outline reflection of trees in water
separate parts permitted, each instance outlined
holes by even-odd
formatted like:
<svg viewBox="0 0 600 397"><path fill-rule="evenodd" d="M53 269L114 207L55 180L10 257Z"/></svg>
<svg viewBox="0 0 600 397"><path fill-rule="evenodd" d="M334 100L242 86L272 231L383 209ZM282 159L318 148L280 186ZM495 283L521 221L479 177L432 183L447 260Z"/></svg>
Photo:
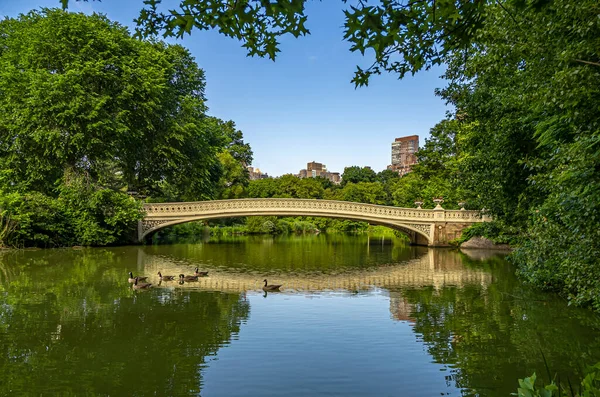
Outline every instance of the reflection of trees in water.
<svg viewBox="0 0 600 397"><path fill-rule="evenodd" d="M395 306L396 318L411 321L415 333L426 345L428 351L437 362L451 365L453 369L446 380L465 390L465 394L476 393L486 395L505 396L516 390L516 380L537 371L538 377L543 377L546 373L542 352L548 361L552 373L558 372L563 380L579 376L583 367L590 362L597 362L600 357L600 339L596 337L600 331L600 319L588 311L567 307L565 302L552 295L540 293L518 282L505 262L493 259L483 262L467 262L466 266L478 266L491 272L495 281L489 285L466 284L461 287L447 286L440 288L406 288L390 292Z"/></svg>
<svg viewBox="0 0 600 397"><path fill-rule="evenodd" d="M80 251L61 250L27 255L13 267L18 271L0 286L0 324L1 334L0 369L4 377L0 387L0 395L26 391L30 393L133 395L137 394L178 395L199 393L201 388L201 369L207 356L214 355L221 345L227 344L249 314L249 304L238 294L229 294L159 289L147 291L132 291L126 281L126 267L118 262L133 259L130 255L118 256L114 250L88 250Z"/></svg>
<svg viewBox="0 0 600 397"><path fill-rule="evenodd" d="M230 269L237 268L244 271L306 271L333 272L342 269L355 268L359 269L376 267L384 263L399 262L417 258L425 253L427 249L422 247L412 247L397 239L394 244L371 244L371 238L367 235L322 234L301 236L290 235L284 236L229 236L213 238L206 242L195 244L162 245L146 246L143 251L149 255L158 255L174 261L186 261L192 266L214 265L225 266Z"/></svg>
<svg viewBox="0 0 600 397"><path fill-rule="evenodd" d="M21 251L15 250L8 250L0 249L0 285L1 285L11 278L11 275L14 270L13 267L8 266L9 263L14 262L13 257Z"/></svg>

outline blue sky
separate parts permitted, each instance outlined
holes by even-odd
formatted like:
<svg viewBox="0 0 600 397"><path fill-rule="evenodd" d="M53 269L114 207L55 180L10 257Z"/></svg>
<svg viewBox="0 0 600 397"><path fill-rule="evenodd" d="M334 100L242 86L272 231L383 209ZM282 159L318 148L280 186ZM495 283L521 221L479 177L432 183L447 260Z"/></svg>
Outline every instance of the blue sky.
<svg viewBox="0 0 600 397"><path fill-rule="evenodd" d="M281 52L275 62L267 59L247 57L239 42L213 32L197 31L181 40L169 40L183 45L189 49L206 73L207 85L206 93L210 114L226 120L234 120L254 152L254 166L273 176L297 172L312 160L326 164L329 170L343 172L343 167L353 165L370 166L376 171L382 170L390 163L391 143L395 137L418 134L421 146L429 135L429 129L444 117L447 108L442 100L434 96L434 88L445 86L439 68L399 80L392 74L373 77L369 86L356 89L350 81L357 65L368 66L373 60L348 51L350 45L343 41L343 4L341 0L310 1L307 7L309 35L296 39L290 36L282 39ZM78 2L70 0L70 10L89 13L97 11L133 29L133 20L143 5L142 0L103 0L99 2ZM60 0L0 0L0 15L13 17L39 7L60 7Z"/></svg>

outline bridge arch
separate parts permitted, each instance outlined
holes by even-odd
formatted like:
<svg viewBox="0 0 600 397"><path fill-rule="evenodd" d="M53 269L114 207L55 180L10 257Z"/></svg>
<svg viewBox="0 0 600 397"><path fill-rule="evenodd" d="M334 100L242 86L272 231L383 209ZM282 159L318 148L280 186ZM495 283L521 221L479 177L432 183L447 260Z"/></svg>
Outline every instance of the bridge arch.
<svg viewBox="0 0 600 397"><path fill-rule="evenodd" d="M408 233L412 244L440 246L440 231L447 228L459 230L473 223L482 221L479 211L447 211L442 208L432 210L405 208L329 200L268 198L270 199L250 199L220 200L196 202L164 203L143 204L146 215L138 226L138 240L142 241L145 237L165 227L193 221L235 217L260 216L303 216L322 217L363 221L373 224L386 226Z"/></svg>
<svg viewBox="0 0 600 397"><path fill-rule="evenodd" d="M161 229L175 225L189 222L216 219L241 217L258 216L318 216L316 215L307 215L303 213L292 214L294 213L277 214L272 212L266 212L264 213L259 213L232 215L213 215L193 216L182 219L173 220L158 224L144 231L141 239L145 238ZM408 235L411 239L411 243L416 243L416 235L420 235L423 238L429 240L430 236L422 230L417 229L414 225L391 222L379 221L372 220L365 217L355 216L351 218L346 216L324 215L317 215L320 217L338 219L342 219L367 222L370 224L385 226L397 230L401 231Z"/></svg>

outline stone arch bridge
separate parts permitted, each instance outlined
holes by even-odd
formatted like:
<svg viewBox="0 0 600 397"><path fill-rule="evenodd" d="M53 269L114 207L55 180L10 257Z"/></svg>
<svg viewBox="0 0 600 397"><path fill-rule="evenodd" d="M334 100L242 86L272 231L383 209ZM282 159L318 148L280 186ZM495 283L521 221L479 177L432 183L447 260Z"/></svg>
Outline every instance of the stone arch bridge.
<svg viewBox="0 0 600 397"><path fill-rule="evenodd" d="M244 199L191 202L159 203L143 204L146 215L138 225L138 241L142 240L157 230L173 225L193 221L222 218L256 216L301 216L324 217L363 221L373 224L386 226L402 231L408 235L412 244L439 247L448 246L450 241L461 236L463 229L475 223L487 221L487 217L482 215L480 211L457 210L445 210L439 205L434 209L417 209L328 200L277 198L261 198L257 199Z"/></svg>

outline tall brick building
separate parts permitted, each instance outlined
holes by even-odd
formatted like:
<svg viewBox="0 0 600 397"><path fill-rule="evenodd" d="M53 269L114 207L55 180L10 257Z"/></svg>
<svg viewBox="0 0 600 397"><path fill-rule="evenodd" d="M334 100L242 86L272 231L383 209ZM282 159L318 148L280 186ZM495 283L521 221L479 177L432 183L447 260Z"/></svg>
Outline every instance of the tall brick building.
<svg viewBox="0 0 600 397"><path fill-rule="evenodd" d="M398 172L401 176L406 174L411 171L412 165L417 163L416 153L419 147L419 139L418 135L413 135L409 136L397 138L391 145L392 149L391 154L391 164L386 168Z"/></svg>

